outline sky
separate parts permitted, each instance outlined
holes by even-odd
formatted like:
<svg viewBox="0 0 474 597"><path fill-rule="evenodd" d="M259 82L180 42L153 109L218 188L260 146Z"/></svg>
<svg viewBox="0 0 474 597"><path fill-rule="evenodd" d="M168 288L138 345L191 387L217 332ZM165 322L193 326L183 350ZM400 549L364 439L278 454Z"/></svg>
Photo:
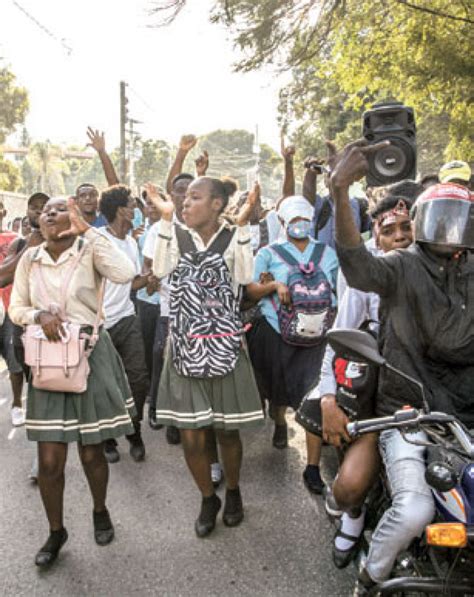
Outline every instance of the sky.
<svg viewBox="0 0 474 597"><path fill-rule="evenodd" d="M188 5L171 26L164 28L149 28L153 21L147 11L154 5L152 0L0 0L0 54L16 75L19 83L29 89L30 111L26 121L28 131L35 140L48 140L61 144L86 144L86 126L105 130L109 148L119 144L119 80L128 82L129 115L142 123L139 130L144 138L160 138L176 144L183 133L204 134L219 128L242 128L253 131L258 123L260 140L278 148L279 133L276 120L277 114L278 91L285 81L269 69L247 74L235 74L231 67L240 55L232 46L229 31L209 22L209 11L213 4L212 0L188 0ZM25 15L15 4L19 4L51 32L53 38ZM60 41L72 49L70 55Z"/></svg>

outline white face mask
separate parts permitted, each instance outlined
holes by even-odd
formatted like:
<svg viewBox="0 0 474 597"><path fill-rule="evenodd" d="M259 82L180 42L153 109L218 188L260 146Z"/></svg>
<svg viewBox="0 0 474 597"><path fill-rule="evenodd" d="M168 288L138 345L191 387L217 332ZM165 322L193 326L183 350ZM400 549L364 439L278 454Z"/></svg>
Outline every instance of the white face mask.
<svg viewBox="0 0 474 597"><path fill-rule="evenodd" d="M307 238L310 236L311 226L311 222L307 220L302 220L295 222L291 222L288 224L286 229L289 236L296 240L302 240Z"/></svg>

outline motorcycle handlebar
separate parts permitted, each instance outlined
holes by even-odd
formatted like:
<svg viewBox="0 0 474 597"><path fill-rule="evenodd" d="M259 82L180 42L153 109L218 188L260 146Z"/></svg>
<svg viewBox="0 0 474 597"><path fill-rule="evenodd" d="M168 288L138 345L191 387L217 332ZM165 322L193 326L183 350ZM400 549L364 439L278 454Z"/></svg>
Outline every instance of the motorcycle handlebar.
<svg viewBox="0 0 474 597"><path fill-rule="evenodd" d="M377 432L392 428L415 428L422 424L430 424L439 423L446 424L455 422L455 417L442 413L431 413L427 414L414 408L407 409L396 411L395 415L351 422L347 426L348 434L352 437L371 432Z"/></svg>

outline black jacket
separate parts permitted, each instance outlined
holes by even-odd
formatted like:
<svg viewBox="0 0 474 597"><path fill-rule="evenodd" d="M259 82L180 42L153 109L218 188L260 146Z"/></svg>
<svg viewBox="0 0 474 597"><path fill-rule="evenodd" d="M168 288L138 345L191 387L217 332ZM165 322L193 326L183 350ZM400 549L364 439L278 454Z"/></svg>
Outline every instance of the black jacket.
<svg viewBox="0 0 474 597"><path fill-rule="evenodd" d="M456 414L469 428L474 428L474 261L465 254L456 260L437 257L418 244L412 245L409 249L394 251L376 258L362 244L356 248L350 249L337 246L337 252L341 267L349 285L364 291L373 291L380 295L381 345L382 355L394 366L425 384L431 409ZM419 391L413 385L383 368L380 373L376 412L381 415L390 414L403 405L422 406Z"/></svg>

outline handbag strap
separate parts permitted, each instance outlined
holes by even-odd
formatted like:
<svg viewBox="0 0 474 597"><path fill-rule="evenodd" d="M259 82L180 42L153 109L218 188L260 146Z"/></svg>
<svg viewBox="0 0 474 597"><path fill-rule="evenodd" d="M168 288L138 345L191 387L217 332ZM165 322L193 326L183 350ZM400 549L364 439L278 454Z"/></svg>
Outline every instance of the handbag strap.
<svg viewBox="0 0 474 597"><path fill-rule="evenodd" d="M86 244L83 239L79 239L79 244L78 251L65 276L61 285L61 305L59 305L59 315L63 321L65 321L67 290L70 284L73 275L83 255L86 248ZM106 279L102 278L98 294L97 314L93 326L92 333L89 338L89 344L86 353L89 357L99 337L99 328L102 314L105 292ZM34 261L33 273L37 282L39 291L45 304L51 303L47 293L47 289L42 270L41 265L38 261Z"/></svg>
<svg viewBox="0 0 474 597"><path fill-rule="evenodd" d="M52 304L49 295L48 297L47 286L43 274L41 264L39 261L34 261L33 266L33 273L36 279L39 291L45 304L50 305L50 310L55 310L59 312L53 314L56 314L64 321L65 321L67 295L67 290L70 284L73 275L84 253L86 246L83 239L79 239L79 244L78 251L73 260L65 275L60 289L61 303L58 305Z"/></svg>

